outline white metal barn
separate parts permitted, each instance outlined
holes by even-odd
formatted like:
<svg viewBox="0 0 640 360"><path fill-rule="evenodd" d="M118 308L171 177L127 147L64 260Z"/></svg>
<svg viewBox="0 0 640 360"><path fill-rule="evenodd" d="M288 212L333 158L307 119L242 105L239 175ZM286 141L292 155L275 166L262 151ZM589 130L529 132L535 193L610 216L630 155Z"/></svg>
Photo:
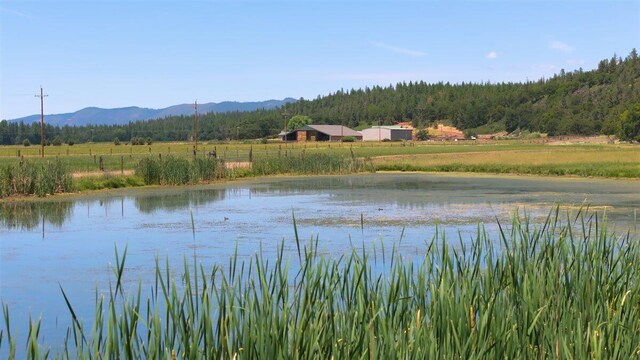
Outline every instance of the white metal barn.
<svg viewBox="0 0 640 360"><path fill-rule="evenodd" d="M403 128L398 126L374 126L372 127L361 131L363 137L363 141L381 141L386 139L389 140L412 140L412 129Z"/></svg>

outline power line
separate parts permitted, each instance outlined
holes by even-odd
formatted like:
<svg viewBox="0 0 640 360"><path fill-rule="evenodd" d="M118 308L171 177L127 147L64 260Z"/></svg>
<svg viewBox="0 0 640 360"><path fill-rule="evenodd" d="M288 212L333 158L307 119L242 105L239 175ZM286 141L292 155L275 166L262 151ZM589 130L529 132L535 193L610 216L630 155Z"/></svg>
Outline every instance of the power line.
<svg viewBox="0 0 640 360"><path fill-rule="evenodd" d="M40 86L40 94L34 96L40 98L41 108L41 119L40 123L41 137L41 156L44 157L44 111L43 109L44 97L47 97L49 95L44 95L42 86Z"/></svg>
<svg viewBox="0 0 640 360"><path fill-rule="evenodd" d="M198 114L197 101L196 99L194 103L195 113L194 127L195 131L195 148L193 149L197 150L198 142Z"/></svg>

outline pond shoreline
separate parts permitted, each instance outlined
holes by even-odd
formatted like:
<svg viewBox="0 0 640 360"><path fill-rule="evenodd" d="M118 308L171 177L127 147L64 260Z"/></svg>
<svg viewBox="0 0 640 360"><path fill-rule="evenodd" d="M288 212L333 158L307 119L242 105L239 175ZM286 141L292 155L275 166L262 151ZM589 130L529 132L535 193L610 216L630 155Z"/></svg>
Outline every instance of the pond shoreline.
<svg viewBox="0 0 640 360"><path fill-rule="evenodd" d="M141 190L146 192L159 191L182 191L196 189L207 189L230 184L239 184L267 179L329 177L353 176L373 174L385 175L411 174L419 174L443 177L476 178L515 179L534 179L547 178L555 180L574 181L587 181L591 180L632 183L636 182L640 185L640 178L606 177L567 175L557 176L549 175L509 173L454 172L434 171L402 171L380 170L373 172L364 172L348 174L321 174L315 175L299 174L281 174L261 176L251 176L232 178L206 183L183 185L155 185L131 186L93 190L86 190L53 194L42 197L34 195L19 195L0 198L0 203L25 202L33 202L81 199L87 197L93 197L97 195L117 196Z"/></svg>

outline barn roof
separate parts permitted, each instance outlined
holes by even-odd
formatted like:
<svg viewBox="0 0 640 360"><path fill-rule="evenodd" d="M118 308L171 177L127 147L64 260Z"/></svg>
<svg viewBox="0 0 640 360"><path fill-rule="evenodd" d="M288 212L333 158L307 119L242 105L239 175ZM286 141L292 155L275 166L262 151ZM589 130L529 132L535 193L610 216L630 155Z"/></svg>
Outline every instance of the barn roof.
<svg viewBox="0 0 640 360"><path fill-rule="evenodd" d="M359 137L363 135L359 132L344 126L340 125L306 125L296 130L315 130L322 133L332 136L355 136Z"/></svg>
<svg viewBox="0 0 640 360"><path fill-rule="evenodd" d="M412 131L412 129L406 128L396 125L392 125L388 126L373 126L366 130L376 129L374 130L380 129L393 130L397 130Z"/></svg>

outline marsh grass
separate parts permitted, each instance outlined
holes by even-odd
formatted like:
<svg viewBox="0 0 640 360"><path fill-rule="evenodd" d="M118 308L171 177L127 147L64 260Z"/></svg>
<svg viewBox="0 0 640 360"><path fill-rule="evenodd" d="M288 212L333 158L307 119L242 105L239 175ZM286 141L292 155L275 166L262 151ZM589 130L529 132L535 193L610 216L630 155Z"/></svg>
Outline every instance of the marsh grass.
<svg viewBox="0 0 640 360"><path fill-rule="evenodd" d="M259 176L278 174L345 174L369 171L371 170L368 159L357 158L352 156L347 156L335 153L326 153L315 152L311 153L303 153L291 156L287 156L263 158L259 158L254 161L252 165L252 174Z"/></svg>
<svg viewBox="0 0 640 360"><path fill-rule="evenodd" d="M77 191L111 189L145 186L143 179L137 176L123 176L106 174L98 177L82 177L74 180L73 189Z"/></svg>
<svg viewBox="0 0 640 360"><path fill-rule="evenodd" d="M214 158L198 158L190 160L186 158L168 155L164 157L147 157L140 160L135 169L135 174L141 178L147 184L175 185L194 184L204 181L211 181L225 176L224 162Z"/></svg>
<svg viewBox="0 0 640 360"><path fill-rule="evenodd" d="M31 195L44 196L48 194L60 193L69 191L72 187L72 180L71 175L66 166L59 159L39 163L35 163L30 161L22 161L18 163L10 165L6 165L0 168L0 197L16 195Z"/></svg>
<svg viewBox="0 0 640 360"><path fill-rule="evenodd" d="M471 243L447 239L442 232L426 243L426 253L420 264L405 261L394 247L375 256L363 247L338 258L326 258L317 252L318 238L303 242L296 236L296 253L286 256L282 242L274 259L267 259L259 253L245 262L232 255L227 265L205 266L194 257L192 262L185 260L181 274L156 260L154 285L149 296L142 296L142 285L131 289L123 287L126 249L121 257L117 251L111 291L104 296L97 296L94 319L79 319L63 290L72 321L58 358L133 359L146 358L183 359L374 358L378 359L451 358L474 359L518 358L636 358L640 353L640 244L631 234L619 236L612 234L596 214L563 215L557 207L542 224L532 224L526 216L514 216L510 226L499 224L499 237L491 240L480 225ZM47 358L51 351L40 342L39 321L31 321L25 349L28 358ZM18 341L11 333L10 310L3 304L4 328L0 335L0 348L7 345L9 357L16 352Z"/></svg>

